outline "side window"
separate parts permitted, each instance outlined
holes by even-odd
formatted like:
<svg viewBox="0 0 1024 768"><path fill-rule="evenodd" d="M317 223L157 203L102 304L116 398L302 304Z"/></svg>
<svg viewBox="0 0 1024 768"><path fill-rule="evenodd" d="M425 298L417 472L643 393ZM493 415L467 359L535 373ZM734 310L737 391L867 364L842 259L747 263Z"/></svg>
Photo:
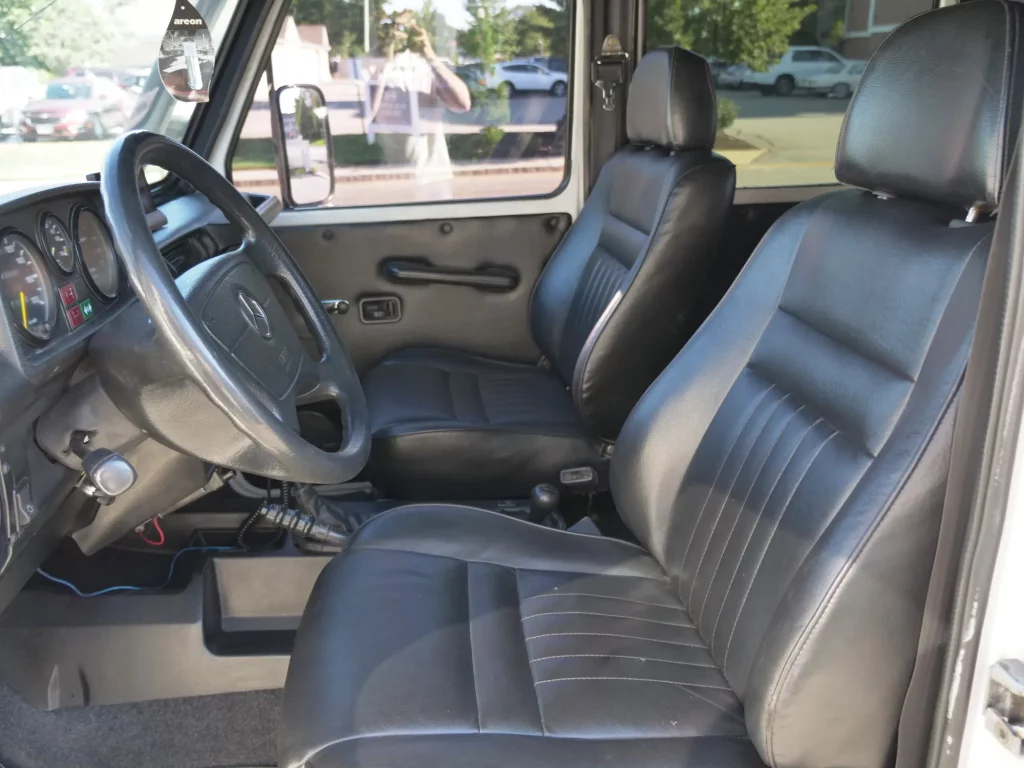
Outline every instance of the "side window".
<svg viewBox="0 0 1024 768"><path fill-rule="evenodd" d="M675 44L696 51L711 60L718 93L718 138L715 149L737 164L737 184L742 187L770 187L835 183L834 154L845 110L863 72L863 65L892 30L906 19L932 8L932 0L836 0L826 3L807 3L802 0L769 0L737 12L731 4L710 4L701 0L647 0L646 49ZM819 66L775 67L789 52L794 63L814 63ZM813 46L820 50L791 50L799 46Z"/></svg>
<svg viewBox="0 0 1024 768"><path fill-rule="evenodd" d="M333 142L335 192L328 206L343 207L541 196L557 192L567 174L567 119L569 75L564 72L538 79L538 67L518 63L536 56L571 61L570 0L534 0L513 4L500 0L413 0L404 11L380 0L353 3L317 0L293 0L271 56L270 72L276 89L295 84L316 84L324 93ZM280 194L272 132L268 78L263 75L245 120L230 162L233 183L247 191Z"/></svg>

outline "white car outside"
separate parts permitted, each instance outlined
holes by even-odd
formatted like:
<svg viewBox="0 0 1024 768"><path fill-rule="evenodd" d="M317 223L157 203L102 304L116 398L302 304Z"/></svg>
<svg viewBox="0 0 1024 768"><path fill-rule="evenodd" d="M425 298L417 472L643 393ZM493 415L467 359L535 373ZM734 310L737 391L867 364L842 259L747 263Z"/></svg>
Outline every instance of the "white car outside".
<svg viewBox="0 0 1024 768"><path fill-rule="evenodd" d="M830 67L822 73L797 80L797 87L805 89L813 93L827 95L831 97L840 99L849 98L854 92L864 71L867 62L861 61L857 61L846 64L837 64Z"/></svg>
<svg viewBox="0 0 1024 768"><path fill-rule="evenodd" d="M565 73L553 72L537 64L526 61L511 61L496 64L492 73L485 78L487 88L503 95L510 96L519 91L544 91L556 96L564 96L567 91L567 77Z"/></svg>
<svg viewBox="0 0 1024 768"><path fill-rule="evenodd" d="M736 89L744 86L744 79L751 71L747 65L743 64L737 64L729 66L719 73L716 78L716 82L719 87Z"/></svg>
<svg viewBox="0 0 1024 768"><path fill-rule="evenodd" d="M775 94L789 97L797 87L798 82L822 73L831 66L850 63L829 48L814 46L793 46L787 50L780 61L764 72L749 71L743 75L743 85L751 85L757 87L766 95Z"/></svg>

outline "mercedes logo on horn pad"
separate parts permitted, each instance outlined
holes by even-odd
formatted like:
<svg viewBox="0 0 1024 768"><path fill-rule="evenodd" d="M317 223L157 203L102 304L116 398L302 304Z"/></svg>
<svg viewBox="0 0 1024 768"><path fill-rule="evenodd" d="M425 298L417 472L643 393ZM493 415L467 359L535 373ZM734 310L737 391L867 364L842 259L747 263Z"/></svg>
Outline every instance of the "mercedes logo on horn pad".
<svg viewBox="0 0 1024 768"><path fill-rule="evenodd" d="M270 339L272 335L271 325L266 311L254 297L244 291L238 291L238 297L242 315L249 326L265 339Z"/></svg>

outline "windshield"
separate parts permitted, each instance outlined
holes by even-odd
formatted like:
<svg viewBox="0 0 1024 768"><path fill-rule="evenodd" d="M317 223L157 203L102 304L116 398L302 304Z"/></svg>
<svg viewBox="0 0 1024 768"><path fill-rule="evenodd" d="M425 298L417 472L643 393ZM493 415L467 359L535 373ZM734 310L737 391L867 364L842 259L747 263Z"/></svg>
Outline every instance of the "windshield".
<svg viewBox="0 0 1024 768"><path fill-rule="evenodd" d="M51 82L46 89L45 98L49 100L82 99L88 99L90 96L90 85L82 83L73 83Z"/></svg>
<svg viewBox="0 0 1024 768"><path fill-rule="evenodd" d="M163 87L156 67L161 41L175 9L175 0L0 0L0 131L0 195L51 184L81 181L89 174L100 170L106 152L115 137L128 130L142 128L182 140L197 104L177 101ZM208 24L217 54L238 0L194 0L194 4ZM69 100L95 100L81 107L51 103Z"/></svg>

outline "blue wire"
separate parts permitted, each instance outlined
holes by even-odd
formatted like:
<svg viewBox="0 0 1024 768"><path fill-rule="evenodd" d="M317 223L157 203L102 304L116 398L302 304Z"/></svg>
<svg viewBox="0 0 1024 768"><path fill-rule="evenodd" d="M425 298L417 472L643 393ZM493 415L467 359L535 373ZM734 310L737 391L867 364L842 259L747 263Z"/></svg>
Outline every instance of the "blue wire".
<svg viewBox="0 0 1024 768"><path fill-rule="evenodd" d="M36 573L51 581L66 587L78 596L84 598L94 597L115 592L145 592L163 589L169 585L172 579L176 563L179 557L186 552L211 551L235 551L236 547L226 546L196 546L184 548L176 552L171 562L166 580L160 585L151 587L128 585L113 586L98 591L85 593L69 581L56 577L39 568Z"/></svg>

